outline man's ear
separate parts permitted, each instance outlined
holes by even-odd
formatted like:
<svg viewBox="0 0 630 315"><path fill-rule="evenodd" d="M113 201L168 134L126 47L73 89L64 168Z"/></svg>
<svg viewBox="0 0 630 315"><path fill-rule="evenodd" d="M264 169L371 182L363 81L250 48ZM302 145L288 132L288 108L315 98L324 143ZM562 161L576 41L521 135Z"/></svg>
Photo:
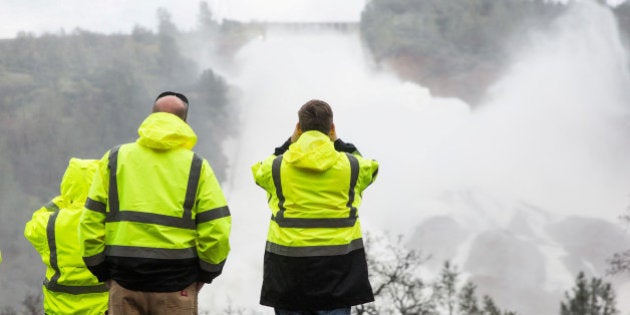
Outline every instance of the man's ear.
<svg viewBox="0 0 630 315"><path fill-rule="evenodd" d="M302 131L299 125L299 122L297 122L294 131L291 137L291 142L295 142L299 138L302 133Z"/></svg>
<svg viewBox="0 0 630 315"><path fill-rule="evenodd" d="M335 128L335 124L333 123L332 122L331 127L329 132L329 136L332 141L336 141L337 140L337 136Z"/></svg>

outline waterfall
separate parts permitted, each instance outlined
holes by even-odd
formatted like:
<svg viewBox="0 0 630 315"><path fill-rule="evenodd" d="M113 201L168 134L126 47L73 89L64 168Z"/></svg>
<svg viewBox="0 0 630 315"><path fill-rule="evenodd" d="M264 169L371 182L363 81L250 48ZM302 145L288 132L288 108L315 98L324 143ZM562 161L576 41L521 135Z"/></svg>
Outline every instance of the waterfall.
<svg viewBox="0 0 630 315"><path fill-rule="evenodd" d="M433 97L427 88L404 81L374 65L361 43L357 30L309 29L274 28L244 46L234 58L235 69L224 73L230 83L240 89L238 100L240 115L238 138L228 141L226 153L231 157L229 180L223 184L233 216L232 247L223 275L201 292L200 308L216 312L225 309L229 300L233 307L254 309L265 315L272 310L257 305L262 278L262 261L270 213L267 207L265 192L254 184L250 169L252 164L263 159L290 136L297 121L297 111L302 104L313 98L325 100L332 106L339 137L356 145L364 156L378 160L381 166L377 181L365 191L360 213L364 228L409 235L424 218L437 214L448 215L479 225L480 229L491 226L506 228L513 215L509 206L483 209L482 213L470 213L444 201L445 193L462 192L485 195L496 204L532 204L553 216L579 215L614 221L626 208L630 191L630 148L627 144L630 127L627 122L630 100L627 56L620 43L614 19L610 11L589 2L577 4L556 22L551 30L529 35L525 45L514 47L513 62L502 79L489 89L485 103L474 109L458 99Z"/></svg>

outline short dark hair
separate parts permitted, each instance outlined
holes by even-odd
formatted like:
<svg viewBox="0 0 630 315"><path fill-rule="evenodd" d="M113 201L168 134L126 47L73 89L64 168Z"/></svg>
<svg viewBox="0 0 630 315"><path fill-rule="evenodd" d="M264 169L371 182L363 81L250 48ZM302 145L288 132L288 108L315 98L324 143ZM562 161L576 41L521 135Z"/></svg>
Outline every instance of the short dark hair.
<svg viewBox="0 0 630 315"><path fill-rule="evenodd" d="M188 106L190 105L186 96L180 93L175 92L171 91L165 91L161 93L160 93L155 100L156 101L161 98L167 96L174 96L178 98L182 101Z"/></svg>
<svg viewBox="0 0 630 315"><path fill-rule="evenodd" d="M320 100L315 99L309 101L302 106L298 112L299 124L300 127L303 132L311 130L316 130L326 134L330 133L333 121L333 113L329 104Z"/></svg>

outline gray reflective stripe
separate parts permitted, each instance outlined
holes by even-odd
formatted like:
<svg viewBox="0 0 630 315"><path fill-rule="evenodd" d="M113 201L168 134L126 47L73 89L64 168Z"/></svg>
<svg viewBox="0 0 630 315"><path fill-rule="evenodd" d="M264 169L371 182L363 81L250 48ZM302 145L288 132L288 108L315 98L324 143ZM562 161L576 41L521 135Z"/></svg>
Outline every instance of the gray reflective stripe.
<svg viewBox="0 0 630 315"><path fill-rule="evenodd" d="M100 264L105 261L105 257L106 259L104 252L102 252L98 254L93 256L87 257L83 257L83 260L87 267L88 266L96 266Z"/></svg>
<svg viewBox="0 0 630 315"><path fill-rule="evenodd" d="M179 249L151 248L146 247L124 246L107 245L105 251L105 256L112 256L136 258L167 259L180 259L197 258L197 252L195 247Z"/></svg>
<svg viewBox="0 0 630 315"><path fill-rule="evenodd" d="M272 253L284 256L297 257L329 256L345 255L353 251L364 247L362 239L355 239L348 244L340 245L327 245L317 246L295 247L281 245L267 241L266 247L266 251Z"/></svg>
<svg viewBox="0 0 630 315"><path fill-rule="evenodd" d="M107 213L106 222L134 222L160 225L179 228L192 229L196 229L196 223L192 218L192 210L195 204L197 194L197 190L203 162L203 159L196 154L193 154L187 185L186 195L184 200L182 217L176 217L160 214L146 212L136 211L130 209L121 211L120 208L119 196L117 184L117 164L119 147L115 147L110 151L109 158L110 181L109 186L109 205L110 211Z"/></svg>
<svg viewBox="0 0 630 315"><path fill-rule="evenodd" d="M115 213L109 213L106 220L108 223L119 222L134 222L150 224L155 224L172 227L188 229L195 229L196 226L194 221L189 217L183 218L151 213L147 213L135 211L122 210Z"/></svg>
<svg viewBox="0 0 630 315"><path fill-rule="evenodd" d="M348 159L351 167L351 174L350 185L348 195L349 197L348 201L347 206L350 210L350 218L357 218L357 208L352 206L354 202L355 196L355 188L358 180L359 170L359 164L357 158L349 153L345 153Z"/></svg>
<svg viewBox="0 0 630 315"><path fill-rule="evenodd" d="M285 210L284 206L285 198L283 192L281 183L280 168L282 163L283 155L278 155L274 160L272 164L272 176L273 180L276 190L276 194L278 198L278 206L279 210L277 214L278 217L282 217Z"/></svg>
<svg viewBox="0 0 630 315"><path fill-rule="evenodd" d="M50 280L46 279L44 280L43 284L48 290L58 292L73 294L93 293L100 292L107 292L107 289L104 284L85 286L68 286L59 284L58 281L61 275L58 263L55 230L55 225L57 217L59 213L58 210L49 217L46 230L50 256L49 262L51 267L54 271L54 273ZM54 208L59 209L55 204Z"/></svg>
<svg viewBox="0 0 630 315"><path fill-rule="evenodd" d="M106 212L106 204L87 198L85 205L85 207L86 209L105 214Z"/></svg>
<svg viewBox="0 0 630 315"><path fill-rule="evenodd" d="M286 218L272 217L272 220L276 222L280 226L284 228L338 228L351 227L355 225L357 218Z"/></svg>
<svg viewBox="0 0 630 315"><path fill-rule="evenodd" d="M230 216L230 212L228 206L224 206L224 207L217 208L199 213L197 214L196 219L196 223L198 224L214 220L221 218Z"/></svg>
<svg viewBox="0 0 630 315"><path fill-rule="evenodd" d="M348 194L348 201L346 205L349 209L349 216L344 218L287 218L283 216L286 210L284 206L285 200L282 189L281 180L281 173L282 155L275 158L272 164L272 176L276 190L276 194L278 198L278 210L275 216L270 219L274 221L281 227L286 228L338 228L351 227L355 225L357 220L357 209L353 205L355 197L355 189L358 178L359 170L359 164L357 159L352 154L346 153L350 164L351 171L350 178L350 182Z"/></svg>
<svg viewBox="0 0 630 315"><path fill-rule="evenodd" d="M59 210L59 208L55 203L51 201L52 202L50 202L44 206L46 209L52 212L55 212Z"/></svg>
<svg viewBox="0 0 630 315"><path fill-rule="evenodd" d="M199 261L199 265L202 270L210 272L221 272L224 266L225 262L225 260L218 264L212 264L204 261L200 259Z"/></svg>
<svg viewBox="0 0 630 315"><path fill-rule="evenodd" d="M45 280L43 284L48 290L56 292L72 294L76 295L80 294L97 293L101 293L108 292L108 288L103 284L79 286L74 286L62 285L57 283L53 283L47 280Z"/></svg>
<svg viewBox="0 0 630 315"><path fill-rule="evenodd" d="M117 166L118 152L120 147L116 146L110 150L109 157L108 165L109 171L109 182L108 201L109 205L110 213L114 213L119 211L119 200L116 171L117 173Z"/></svg>
<svg viewBox="0 0 630 315"><path fill-rule="evenodd" d="M53 283L57 283L60 276L60 270L58 266L58 260L56 247L55 224L59 212L57 211L50 215L48 222L46 230L49 249L50 254L49 261L50 267L54 270L54 274L48 282Z"/></svg>
<svg viewBox="0 0 630 315"><path fill-rule="evenodd" d="M192 222L192 216L191 212L195 204L197 194L197 190L201 172L202 163L202 159L196 154L194 154L192 159L191 166L189 173L189 177L187 185L186 197L185 197L183 218L189 218Z"/></svg>

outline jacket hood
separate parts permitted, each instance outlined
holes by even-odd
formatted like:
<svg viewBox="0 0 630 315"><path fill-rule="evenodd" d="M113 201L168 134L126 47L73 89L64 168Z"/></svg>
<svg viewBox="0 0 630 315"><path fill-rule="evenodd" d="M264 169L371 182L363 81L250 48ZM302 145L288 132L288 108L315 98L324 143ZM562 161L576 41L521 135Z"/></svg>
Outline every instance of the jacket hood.
<svg viewBox="0 0 630 315"><path fill-rule="evenodd" d="M80 209L84 206L92 181L94 175L98 166L98 160L94 160L71 158L62 179L60 186L61 198L57 199L58 205L61 208L75 208Z"/></svg>
<svg viewBox="0 0 630 315"><path fill-rule="evenodd" d="M307 131L302 133L296 142L292 144L284 155L284 161L293 165L298 168L307 169L320 172L324 171L330 168L336 163L340 156L334 147L333 143L328 136L318 131Z"/></svg>
<svg viewBox="0 0 630 315"><path fill-rule="evenodd" d="M136 142L141 145L150 148L158 150L169 150L177 148L181 148L192 149L195 145L197 141L197 136L188 124L174 114L163 112L157 112L150 115L143 121L138 130L139 137Z"/></svg>

